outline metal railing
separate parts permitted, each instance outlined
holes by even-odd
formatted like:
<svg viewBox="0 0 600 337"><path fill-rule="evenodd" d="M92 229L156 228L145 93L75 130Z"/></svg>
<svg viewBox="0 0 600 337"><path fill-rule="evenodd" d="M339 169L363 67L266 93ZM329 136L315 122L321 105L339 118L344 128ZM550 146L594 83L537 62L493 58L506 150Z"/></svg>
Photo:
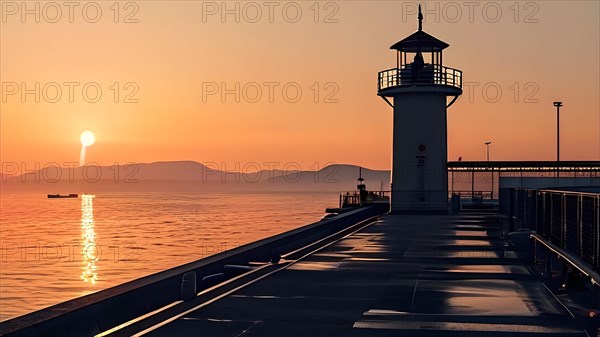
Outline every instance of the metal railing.
<svg viewBox="0 0 600 337"><path fill-rule="evenodd" d="M483 191L459 190L461 191L456 190L454 191L449 191L448 195L450 199L453 195L457 195L462 199L483 200L492 200L492 191Z"/></svg>
<svg viewBox="0 0 600 337"><path fill-rule="evenodd" d="M361 199L360 193L356 191L341 193L339 197L339 207L358 207L365 203L370 203L382 201L386 201L389 202L390 191L370 191L366 192L365 197L363 202Z"/></svg>
<svg viewBox="0 0 600 337"><path fill-rule="evenodd" d="M481 202L485 200L492 200L492 191L468 191L464 190L458 191L447 191L447 200L448 200L454 195L458 195L463 200L470 200L474 203ZM446 192L440 191L418 191L398 191L406 196L408 194L407 200L410 200L410 205L418 205L422 204L431 198L432 193L438 196ZM356 191L351 192L344 192L339 194L339 207L350 206L361 206L360 194ZM391 195L391 191L369 191L366 195L366 202L389 201Z"/></svg>
<svg viewBox="0 0 600 337"><path fill-rule="evenodd" d="M410 63L400 68L393 68L379 72L378 77L378 90L382 90L394 87L410 86L443 85L462 89L462 71L444 66L427 64L414 75Z"/></svg>
<svg viewBox="0 0 600 337"><path fill-rule="evenodd" d="M600 271L600 194L590 193L549 190L510 189L510 195L503 199L508 200L508 205L505 209L514 222L514 230L525 228L535 230L541 236L553 244L573 254L593 267L596 271Z"/></svg>

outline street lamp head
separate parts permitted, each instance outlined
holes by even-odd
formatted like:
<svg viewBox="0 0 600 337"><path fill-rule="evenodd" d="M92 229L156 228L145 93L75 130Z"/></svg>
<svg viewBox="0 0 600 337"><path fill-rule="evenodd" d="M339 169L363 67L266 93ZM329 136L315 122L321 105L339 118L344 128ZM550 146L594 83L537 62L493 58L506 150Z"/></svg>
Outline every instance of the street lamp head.
<svg viewBox="0 0 600 337"><path fill-rule="evenodd" d="M489 141L484 143L486 144L484 145L489 145L493 142Z"/></svg>
<svg viewBox="0 0 600 337"><path fill-rule="evenodd" d="M555 102L552 104L556 107L560 107L563 106L563 103L559 101Z"/></svg>

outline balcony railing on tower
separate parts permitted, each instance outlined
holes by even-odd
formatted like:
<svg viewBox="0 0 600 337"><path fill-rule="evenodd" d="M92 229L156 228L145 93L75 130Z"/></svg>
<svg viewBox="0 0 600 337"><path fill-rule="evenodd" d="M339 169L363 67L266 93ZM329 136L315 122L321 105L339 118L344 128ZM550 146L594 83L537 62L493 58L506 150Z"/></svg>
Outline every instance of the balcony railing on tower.
<svg viewBox="0 0 600 337"><path fill-rule="evenodd" d="M417 72L413 72L410 64L397 68L393 68L379 72L378 77L378 90L382 90L394 87L417 86L438 85L449 86L462 89L462 71L456 69L434 64L427 64Z"/></svg>

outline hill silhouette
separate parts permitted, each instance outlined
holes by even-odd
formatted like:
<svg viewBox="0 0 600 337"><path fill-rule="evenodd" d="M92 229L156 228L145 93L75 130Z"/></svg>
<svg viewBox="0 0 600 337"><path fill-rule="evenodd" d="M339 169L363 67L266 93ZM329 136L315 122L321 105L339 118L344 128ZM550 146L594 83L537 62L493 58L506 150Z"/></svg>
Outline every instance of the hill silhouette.
<svg viewBox="0 0 600 337"><path fill-rule="evenodd" d="M49 193L78 193L98 191L263 191L343 191L356 189L356 182L359 172L359 166L344 164L333 164L316 171L306 170L297 170L294 165L286 169L259 170L252 171L256 166L249 167L246 172L220 170L217 164L204 164L193 161L163 161L150 163L132 163L120 165L101 166L89 165L82 167L64 167L50 166L19 175L1 175L3 192L39 190ZM373 170L362 168L362 175L366 180L367 187L372 190L389 189L390 172L385 170Z"/></svg>

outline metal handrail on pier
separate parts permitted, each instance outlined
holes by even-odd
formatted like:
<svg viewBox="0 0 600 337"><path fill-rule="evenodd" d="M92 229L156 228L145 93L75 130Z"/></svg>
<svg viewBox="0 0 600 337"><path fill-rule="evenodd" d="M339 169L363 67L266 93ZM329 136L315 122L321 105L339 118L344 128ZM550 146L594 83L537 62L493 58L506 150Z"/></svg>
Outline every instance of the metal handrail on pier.
<svg viewBox="0 0 600 337"><path fill-rule="evenodd" d="M593 284L600 285L600 277L598 273L600 269L600 194L594 193L574 192L555 190L510 189L508 199L507 212L512 221L512 230L527 229L534 231L529 235L535 244L539 244L556 254L564 261L591 279Z"/></svg>
<svg viewBox="0 0 600 337"><path fill-rule="evenodd" d="M361 196L359 192L355 191L350 192L345 192L340 194L339 199L339 207L358 207L365 203L370 203L382 201L389 202L391 191L366 191L364 196L364 200L361 200Z"/></svg>
<svg viewBox="0 0 600 337"><path fill-rule="evenodd" d="M457 195L462 199L469 200L467 199L476 200L492 200L492 191L480 191L478 190L474 191L468 190L464 190L460 191L457 190L453 191L449 191L449 198L453 196L453 195Z"/></svg>

